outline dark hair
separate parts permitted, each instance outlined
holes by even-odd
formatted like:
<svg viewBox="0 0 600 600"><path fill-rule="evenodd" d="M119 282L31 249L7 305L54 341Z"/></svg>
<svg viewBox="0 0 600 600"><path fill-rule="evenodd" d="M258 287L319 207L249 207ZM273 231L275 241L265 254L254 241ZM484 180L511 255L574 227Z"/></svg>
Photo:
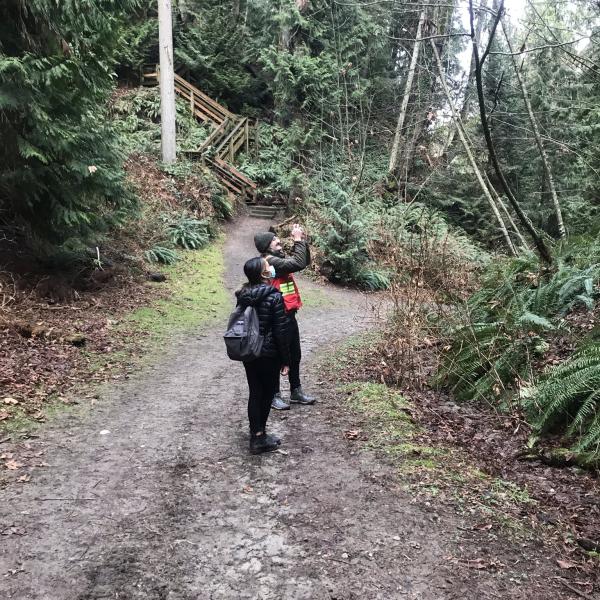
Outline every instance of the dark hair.
<svg viewBox="0 0 600 600"><path fill-rule="evenodd" d="M248 279L250 285L256 285L262 283L263 279L262 276L264 265L264 259L261 257L255 257L248 260L244 265L244 273Z"/></svg>

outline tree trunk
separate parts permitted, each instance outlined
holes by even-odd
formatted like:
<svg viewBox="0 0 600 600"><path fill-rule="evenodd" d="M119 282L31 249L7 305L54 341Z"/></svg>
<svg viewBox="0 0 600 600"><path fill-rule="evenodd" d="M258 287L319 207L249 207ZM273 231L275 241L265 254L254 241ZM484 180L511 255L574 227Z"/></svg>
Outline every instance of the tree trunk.
<svg viewBox="0 0 600 600"><path fill-rule="evenodd" d="M517 253L505 224L492 195L486 184L473 153L462 125L462 121L455 107L446 83L442 63L433 38L431 44L444 94L451 110L453 118L456 123L456 128L466 153L478 182L497 220L508 247L512 254L516 257Z"/></svg>
<svg viewBox="0 0 600 600"><path fill-rule="evenodd" d="M393 143L390 158L388 173L392 174L396 171L399 159L400 147L403 136L404 125L406 117L407 108L412 89L413 81L416 69L421 41L421 35L425 19L425 11L422 11L418 23L413 51L410 64L399 114Z"/></svg>
<svg viewBox="0 0 600 600"><path fill-rule="evenodd" d="M529 249L529 245L519 229L513 218L502 199L489 179L489 178L485 170L482 173L484 177L486 183L496 202L502 210L502 212L506 215L507 219L510 224L512 229L523 247Z"/></svg>
<svg viewBox="0 0 600 600"><path fill-rule="evenodd" d="M460 112L461 119L463 123L468 116L471 104L472 89L475 64L473 52L471 53L469 67L465 89L465 94ZM487 0L482 0L480 4L480 8L475 35L477 43L479 42L485 19L484 17L487 6ZM456 133L456 127L452 127L450 131L442 152L442 157L451 149Z"/></svg>
<svg viewBox="0 0 600 600"><path fill-rule="evenodd" d="M537 121L532 108L530 99L524 77L521 71L521 67L518 63L517 58L514 54L512 44L503 20L501 18L501 24L508 46L516 76L518 81L536 143L540 154L546 183L550 192L555 213L557 224L558 234L560 238L566 238L566 233L562 213L550 164L545 148L542 141Z"/></svg>
<svg viewBox="0 0 600 600"><path fill-rule="evenodd" d="M488 124L482 78L482 67L489 53L499 20L504 8L504 0L501 0L500 5L489 36L488 45L482 57L479 56L479 50L475 38L473 2L469 0L469 10L472 40L475 63L475 73L477 88L477 93L482 127L491 162L504 191L510 203L522 224L531 237L543 261L548 264L552 264L552 257L545 243L521 207L508 183L500 165Z"/></svg>
<svg viewBox="0 0 600 600"><path fill-rule="evenodd" d="M176 124L173 53L172 22L172 15L171 0L158 0L160 72L159 78L161 102L161 141L162 159L164 163L173 163L176 159Z"/></svg>

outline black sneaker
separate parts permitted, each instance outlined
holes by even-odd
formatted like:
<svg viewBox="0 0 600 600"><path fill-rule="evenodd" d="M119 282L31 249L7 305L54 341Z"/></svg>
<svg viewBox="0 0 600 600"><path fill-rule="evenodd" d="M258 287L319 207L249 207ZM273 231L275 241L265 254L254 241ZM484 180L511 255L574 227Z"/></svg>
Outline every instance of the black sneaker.
<svg viewBox="0 0 600 600"><path fill-rule="evenodd" d="M278 448L278 444L270 436L264 434L257 436L251 436L250 443L250 453L254 455L272 451Z"/></svg>
<svg viewBox="0 0 600 600"><path fill-rule="evenodd" d="M317 398L308 395L303 392L302 387L299 387L292 390L290 398L291 403L295 403L299 404L310 405L314 404Z"/></svg>
<svg viewBox="0 0 600 600"><path fill-rule="evenodd" d="M271 407L276 410L290 410L290 405L283 400L281 395L278 391L273 397Z"/></svg>

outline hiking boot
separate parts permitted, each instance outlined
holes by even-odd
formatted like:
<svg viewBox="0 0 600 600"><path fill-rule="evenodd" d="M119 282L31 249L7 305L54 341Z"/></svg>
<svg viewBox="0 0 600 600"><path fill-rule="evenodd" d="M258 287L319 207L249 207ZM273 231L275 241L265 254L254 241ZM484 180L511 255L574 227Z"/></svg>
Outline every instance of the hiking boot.
<svg viewBox="0 0 600 600"><path fill-rule="evenodd" d="M270 443L274 443L278 445L282 444L281 443L281 439L277 436L272 434L267 434L265 433L267 439Z"/></svg>
<svg viewBox="0 0 600 600"><path fill-rule="evenodd" d="M290 399L291 403L295 403L307 405L311 405L315 403L316 398L308 395L303 392L302 387L298 387L293 389L291 393Z"/></svg>
<svg viewBox="0 0 600 600"><path fill-rule="evenodd" d="M278 448L278 443L274 441L274 437L264 434L257 436L252 434L250 441L250 453L254 455L272 451Z"/></svg>
<svg viewBox="0 0 600 600"><path fill-rule="evenodd" d="M281 395L281 393L277 392L273 397L271 407L276 410L288 410L290 409L290 405L284 401Z"/></svg>

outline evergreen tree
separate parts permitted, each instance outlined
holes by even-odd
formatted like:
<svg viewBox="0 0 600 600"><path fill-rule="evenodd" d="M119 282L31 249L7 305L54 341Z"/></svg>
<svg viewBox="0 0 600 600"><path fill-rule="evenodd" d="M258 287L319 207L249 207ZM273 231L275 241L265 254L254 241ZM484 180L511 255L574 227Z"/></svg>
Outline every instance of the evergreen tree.
<svg viewBox="0 0 600 600"><path fill-rule="evenodd" d="M130 199L124 185L118 139L107 117L107 101L114 85L114 59L120 37L120 27L126 14L135 8L137 0L90 0L83 11L75 1L56 2L52 0L6 0L0 7L0 180L0 214L3 221L21 224L37 236L59 243L73 236L91 234L113 219L127 206Z"/></svg>

